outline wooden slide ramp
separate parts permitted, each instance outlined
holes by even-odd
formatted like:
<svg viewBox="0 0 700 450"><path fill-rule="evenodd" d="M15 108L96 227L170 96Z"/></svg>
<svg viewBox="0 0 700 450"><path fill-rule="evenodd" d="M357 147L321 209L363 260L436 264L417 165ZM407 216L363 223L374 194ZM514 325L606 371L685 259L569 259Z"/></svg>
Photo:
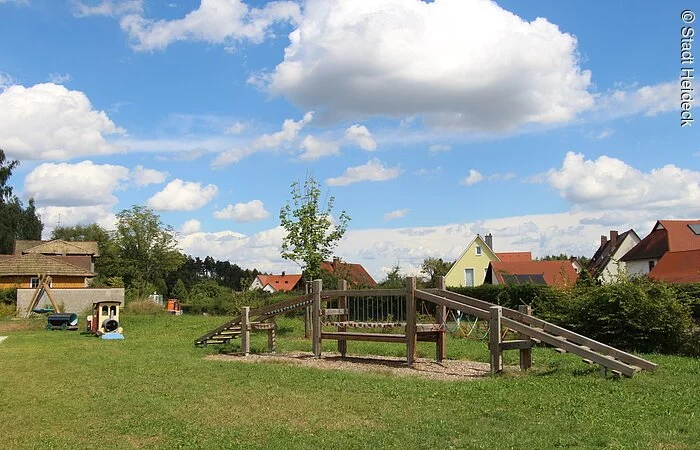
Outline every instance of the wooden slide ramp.
<svg viewBox="0 0 700 450"><path fill-rule="evenodd" d="M251 310L250 309L249 316L251 320L250 324L255 329L265 329L269 327L264 321L278 315L306 307L312 304L312 294L300 296L285 300L274 304ZM194 342L195 346L206 346L210 344L224 344L241 335L241 316L239 315L208 333L198 338Z"/></svg>
<svg viewBox="0 0 700 450"><path fill-rule="evenodd" d="M576 333L548 322L512 309L502 307L502 325L537 342L544 342L564 352L568 352L582 357L585 362L598 364L603 368L608 369L615 373L630 377L640 370L654 371L658 367L654 363ZM490 318L490 308L497 305L491 303L445 290L436 289L416 290L416 298L428 301L457 310L469 315L485 319Z"/></svg>

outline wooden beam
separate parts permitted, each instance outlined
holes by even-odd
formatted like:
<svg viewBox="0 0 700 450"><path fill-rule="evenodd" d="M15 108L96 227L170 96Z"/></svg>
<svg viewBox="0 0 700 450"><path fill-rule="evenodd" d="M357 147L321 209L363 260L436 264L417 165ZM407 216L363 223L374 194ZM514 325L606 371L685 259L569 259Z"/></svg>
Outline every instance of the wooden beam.
<svg viewBox="0 0 700 450"><path fill-rule="evenodd" d="M447 357L446 339L446 329L442 328L447 319L447 307L443 305L437 305L436 314L436 321L441 327L436 346L436 362L442 362ZM444 275L437 278L437 289L446 290L445 279Z"/></svg>
<svg viewBox="0 0 700 450"><path fill-rule="evenodd" d="M406 312L407 316L406 331L407 359L408 365L412 367L416 359L417 353L416 317L416 281L415 277L406 277L406 283L407 287L406 292Z"/></svg>
<svg viewBox="0 0 700 450"><path fill-rule="evenodd" d="M518 337L521 339L526 339L531 343L528 347L520 349L519 359L520 365L520 370L526 370L532 367L532 342L529 337L519 332ZM530 305L519 305L518 309L521 314L531 315L532 311Z"/></svg>
<svg viewBox="0 0 700 450"><path fill-rule="evenodd" d="M419 299L429 301L453 309L461 311L466 314L483 319L487 319L490 317L489 310L484 310L455 301L446 298L429 292L424 290L416 290L416 297Z"/></svg>
<svg viewBox="0 0 700 450"><path fill-rule="evenodd" d="M345 311L339 315L338 319L342 322L347 322L349 318L348 303L348 297L343 295L338 297L338 309ZM338 340L337 345L338 351L342 357L347 357L347 340ZM347 290L347 280L339 280L338 285L338 290L343 292ZM337 332L347 332L347 327L338 325Z"/></svg>
<svg viewBox="0 0 700 450"><path fill-rule="evenodd" d="M241 336L241 350L244 355L248 356L250 352L250 328L249 323L250 319L249 315L250 311L250 306L243 306L241 313L241 327L242 331Z"/></svg>
<svg viewBox="0 0 700 450"><path fill-rule="evenodd" d="M502 371L501 339L502 309L500 306L493 306L490 308L489 329L489 339L490 361L490 366L492 374Z"/></svg>
<svg viewBox="0 0 700 450"><path fill-rule="evenodd" d="M323 291L323 297L337 297L341 296L350 297L375 297L384 296L382 297L391 296L406 296L406 289L360 289L358 290L327 290Z"/></svg>
<svg viewBox="0 0 700 450"><path fill-rule="evenodd" d="M338 315L345 315L349 314L347 308L324 308L326 309L321 309L321 316Z"/></svg>
<svg viewBox="0 0 700 450"><path fill-rule="evenodd" d="M349 340L378 342L401 343L406 343L406 335L402 334L392 334L370 333L337 332L322 332L321 335L322 339Z"/></svg>
<svg viewBox="0 0 700 450"><path fill-rule="evenodd" d="M271 319L271 323L272 327L268 329L268 352L271 353L275 353L276 351L276 344L277 346L276 337L276 321L274 317Z"/></svg>
<svg viewBox="0 0 700 450"><path fill-rule="evenodd" d="M313 281L312 290L313 297L312 308L312 346L314 355L318 358L321 358L322 348L322 337L320 309L321 309L321 302L322 280L318 279Z"/></svg>
<svg viewBox="0 0 700 450"><path fill-rule="evenodd" d="M521 350L530 349L533 343L528 339L523 340L519 340L503 341L499 344L502 351L511 350Z"/></svg>

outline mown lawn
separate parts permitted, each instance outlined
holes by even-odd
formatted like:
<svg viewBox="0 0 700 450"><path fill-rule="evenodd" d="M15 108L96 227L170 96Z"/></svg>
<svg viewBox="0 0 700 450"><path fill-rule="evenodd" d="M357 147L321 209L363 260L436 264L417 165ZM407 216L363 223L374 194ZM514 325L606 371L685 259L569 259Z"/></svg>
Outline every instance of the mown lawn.
<svg viewBox="0 0 700 450"><path fill-rule="evenodd" d="M194 348L192 340L225 320L219 317L122 316L126 337L125 341L104 341L74 332L44 331L44 319L0 320L0 334L10 337L0 344L0 448L123 448L148 447L257 448L697 448L700 442L700 359L646 355L661 366L655 374L641 373L631 379L600 379L596 367L587 366L571 355L561 355L548 349L534 350L534 370L526 375L513 372L476 381L448 382L386 375L330 371L278 364L259 364L206 360L204 356L217 350ZM278 351L310 350L310 343L303 340L301 320L285 319L279 321ZM467 339L449 339L448 356L487 362L486 344ZM400 345L349 343L350 352L401 355L406 350ZM265 334L254 335L253 348L264 349ZM421 357L433 355L432 346L420 344ZM516 364L516 351L505 362Z"/></svg>

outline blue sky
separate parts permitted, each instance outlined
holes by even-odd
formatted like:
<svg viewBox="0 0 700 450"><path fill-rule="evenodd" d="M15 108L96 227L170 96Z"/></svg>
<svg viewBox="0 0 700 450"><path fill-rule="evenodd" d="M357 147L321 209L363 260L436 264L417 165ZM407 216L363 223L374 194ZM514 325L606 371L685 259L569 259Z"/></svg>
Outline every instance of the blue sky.
<svg viewBox="0 0 700 450"><path fill-rule="evenodd" d="M396 263L413 273L425 257L455 258L476 233L493 233L496 251L529 250L538 255L565 252L591 256L602 232L633 227L644 236L657 218L697 218L700 214L700 149L697 126L680 128L680 48L683 2L654 2L639 8L631 2L438 0L348 0L265 3L236 0L0 0L0 147L22 163L11 181L23 198L35 197L46 227L96 222L111 227L115 213L134 204L147 204L178 231L183 252L207 255L268 271L294 270L294 265L279 258L278 212L289 197L289 183L312 173L352 218L350 230L336 252L347 261L364 263L376 278Z"/></svg>

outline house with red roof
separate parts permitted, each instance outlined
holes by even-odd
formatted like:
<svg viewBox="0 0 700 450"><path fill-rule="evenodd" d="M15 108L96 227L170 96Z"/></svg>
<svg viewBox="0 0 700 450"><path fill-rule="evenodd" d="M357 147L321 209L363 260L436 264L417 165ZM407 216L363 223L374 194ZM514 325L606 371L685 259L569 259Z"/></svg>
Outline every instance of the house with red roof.
<svg viewBox="0 0 700 450"><path fill-rule="evenodd" d="M602 282L607 283L615 281L619 275L626 274L626 263L621 259L642 240L632 228L620 234L617 230L611 230L609 237L602 235L599 247L591 259L588 266L588 270L592 277Z"/></svg>
<svg viewBox="0 0 700 450"><path fill-rule="evenodd" d="M700 251L700 220L658 220L648 235L621 258L626 265L627 274L631 276L641 275L659 279L664 279L668 281L685 279L696 270L700 270L694 251ZM668 256L669 257L660 270L656 271L656 267Z"/></svg>
<svg viewBox="0 0 700 450"><path fill-rule="evenodd" d="M497 285L506 284L510 285L527 284L544 285L562 288L570 287L574 286L578 278L578 274L575 261L567 260L531 261L492 261L488 266L484 283Z"/></svg>
<svg viewBox="0 0 700 450"><path fill-rule="evenodd" d="M301 274L296 274L288 275L284 272L280 275L267 275L259 274L253 281L248 290L254 290L259 289L270 293L285 292L300 290L303 285Z"/></svg>
<svg viewBox="0 0 700 450"><path fill-rule="evenodd" d="M649 273L649 278L672 283L700 283L700 250L686 250L688 251L667 252L659 261Z"/></svg>
<svg viewBox="0 0 700 450"><path fill-rule="evenodd" d="M320 266L321 270L325 271L339 279L346 280L350 286L368 286L370 287L378 285L372 277L361 264L349 263L344 262L340 258L334 257L332 261L323 261Z"/></svg>

